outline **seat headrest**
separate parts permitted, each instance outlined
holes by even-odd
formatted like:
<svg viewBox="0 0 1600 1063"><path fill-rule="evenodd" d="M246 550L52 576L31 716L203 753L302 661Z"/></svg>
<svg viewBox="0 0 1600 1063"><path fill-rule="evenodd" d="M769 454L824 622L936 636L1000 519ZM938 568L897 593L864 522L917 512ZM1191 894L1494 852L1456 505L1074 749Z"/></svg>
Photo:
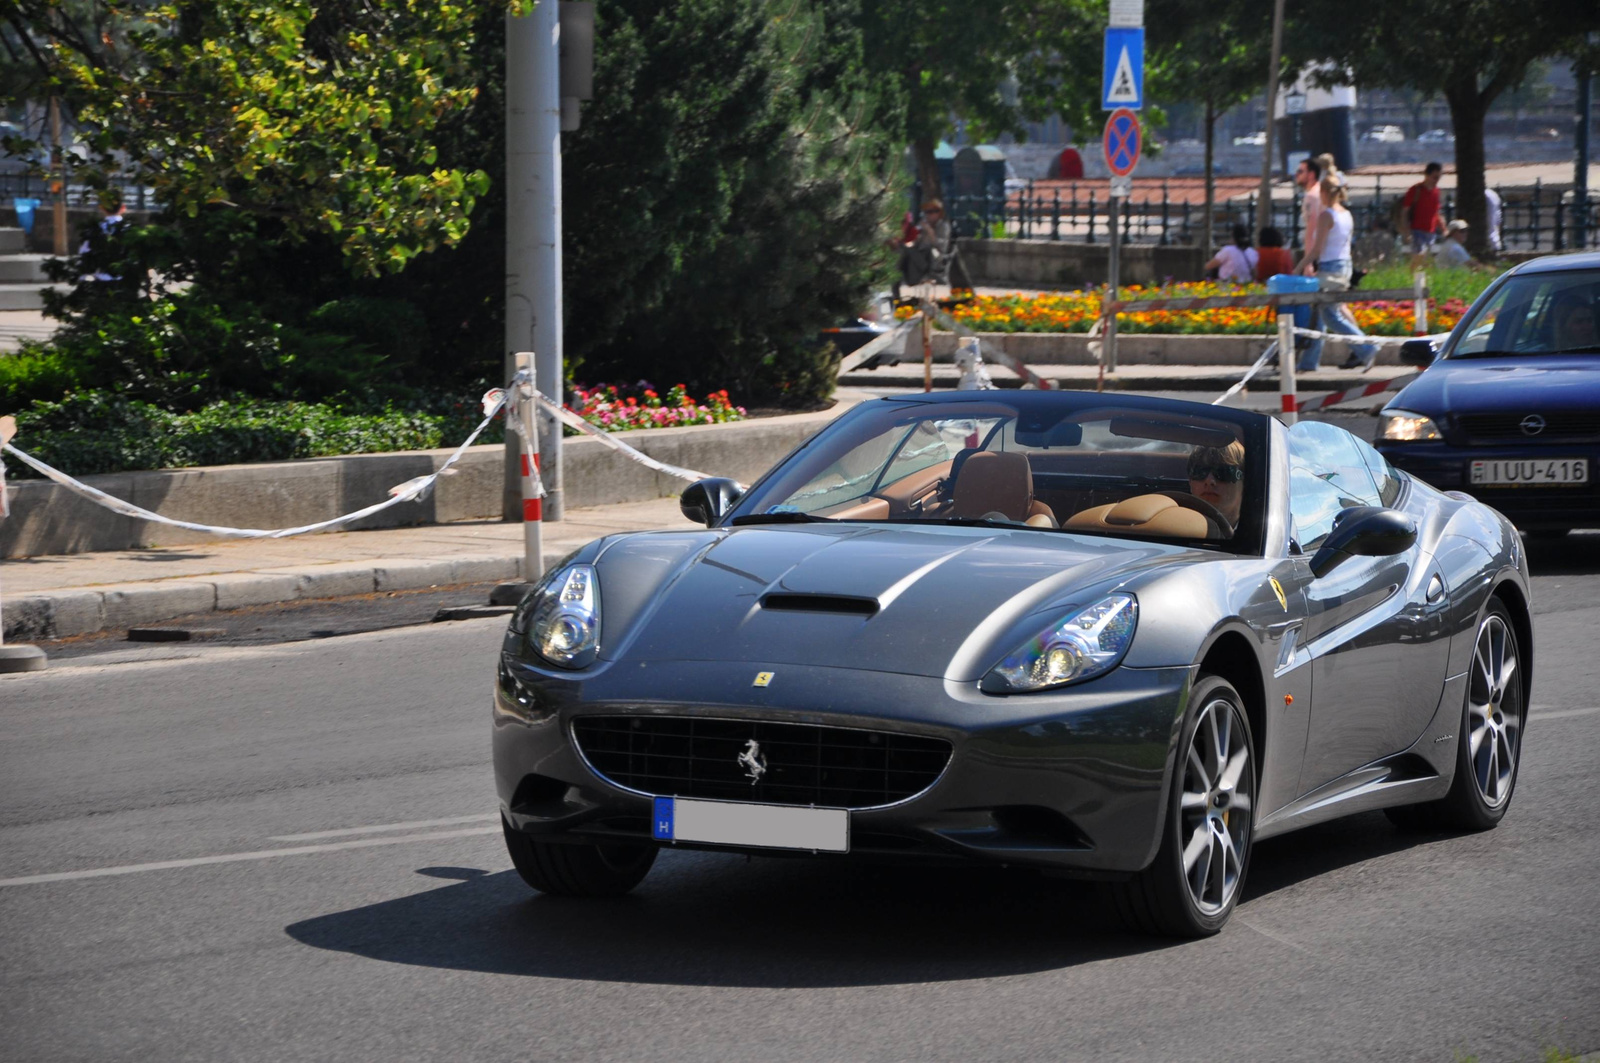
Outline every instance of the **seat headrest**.
<svg viewBox="0 0 1600 1063"><path fill-rule="evenodd" d="M991 512L1000 512L1011 520L1024 521L1029 515L1033 497L1031 468L1026 455L1014 452L981 452L972 454L962 465L955 486L952 514L961 517L979 517Z"/></svg>

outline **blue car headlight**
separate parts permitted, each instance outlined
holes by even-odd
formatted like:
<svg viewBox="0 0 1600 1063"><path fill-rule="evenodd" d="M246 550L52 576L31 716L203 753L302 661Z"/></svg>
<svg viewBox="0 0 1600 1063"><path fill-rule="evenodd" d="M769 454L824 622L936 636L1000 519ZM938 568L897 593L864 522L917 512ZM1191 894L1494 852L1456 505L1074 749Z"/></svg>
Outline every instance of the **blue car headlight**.
<svg viewBox="0 0 1600 1063"><path fill-rule="evenodd" d="M1137 623L1138 605L1133 595L1118 593L1107 597L1044 629L1002 660L984 678L981 688L991 693L1023 693L1054 688L1098 676L1115 667L1130 647Z"/></svg>
<svg viewBox="0 0 1600 1063"><path fill-rule="evenodd" d="M534 599L527 614L526 639L528 647L548 662L564 668L582 668L593 662L597 655L600 642L601 622L599 591L595 567L589 564L575 564L562 569L533 592Z"/></svg>

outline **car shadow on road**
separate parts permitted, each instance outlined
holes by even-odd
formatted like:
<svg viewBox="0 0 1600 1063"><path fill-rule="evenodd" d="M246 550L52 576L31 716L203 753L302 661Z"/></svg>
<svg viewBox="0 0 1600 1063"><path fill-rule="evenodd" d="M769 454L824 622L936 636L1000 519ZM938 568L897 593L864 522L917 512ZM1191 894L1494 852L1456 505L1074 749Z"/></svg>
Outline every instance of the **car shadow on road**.
<svg viewBox="0 0 1600 1063"><path fill-rule="evenodd" d="M1462 836L1459 832L1420 832L1402 831L1393 825L1382 812L1373 811L1348 816L1257 843L1252 854L1247 881L1241 899L1241 904L1335 871L1405 851Z"/></svg>
<svg viewBox="0 0 1600 1063"><path fill-rule="evenodd" d="M1576 531L1559 538L1530 537L1527 541L1527 553L1531 575L1536 577L1563 575L1586 575L1600 572L1600 533L1588 531Z"/></svg>
<svg viewBox="0 0 1600 1063"><path fill-rule="evenodd" d="M464 880L404 897L297 922L285 928L287 935L309 946L403 964L551 978L679 985L759 987L839 987L961 980L1038 972L1167 948L1179 943L1128 935L1096 892L1087 886L1004 869L925 869L668 852L636 892L616 900L572 900L534 895L513 871L491 873L459 868L423 868L420 874Z"/></svg>

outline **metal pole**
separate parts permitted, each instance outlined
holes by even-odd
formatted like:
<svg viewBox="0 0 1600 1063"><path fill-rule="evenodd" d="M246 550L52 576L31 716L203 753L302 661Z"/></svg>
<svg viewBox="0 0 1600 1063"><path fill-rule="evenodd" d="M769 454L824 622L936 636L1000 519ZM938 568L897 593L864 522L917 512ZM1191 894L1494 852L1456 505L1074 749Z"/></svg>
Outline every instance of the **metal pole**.
<svg viewBox="0 0 1600 1063"><path fill-rule="evenodd" d="M1590 152L1590 129L1592 114L1592 91L1593 73L1582 65L1575 72L1577 76L1574 189L1573 248L1587 248L1589 224L1587 171Z"/></svg>
<svg viewBox="0 0 1600 1063"><path fill-rule="evenodd" d="M925 303L925 307L922 313L921 336L922 340L924 369L924 392L931 392L932 388L931 318Z"/></svg>
<svg viewBox="0 0 1600 1063"><path fill-rule="evenodd" d="M1428 328L1427 276L1424 271L1415 271L1413 276L1414 306L1414 335L1423 336L1427 334Z"/></svg>
<svg viewBox="0 0 1600 1063"><path fill-rule="evenodd" d="M1265 138L1259 195L1256 206L1254 229L1258 232L1270 224L1271 196L1271 180L1275 132L1275 105L1278 92L1284 10L1284 0L1274 0L1273 30L1270 52L1270 65L1266 89L1266 101Z"/></svg>
<svg viewBox="0 0 1600 1063"><path fill-rule="evenodd" d="M1108 302L1115 302L1118 297L1120 266L1120 247L1118 219L1120 204L1119 197L1108 196L1109 211L1108 216L1109 259ZM1107 319L1103 352L1106 369L1114 374L1117 370L1117 316L1113 314Z"/></svg>
<svg viewBox="0 0 1600 1063"><path fill-rule="evenodd" d="M1279 375L1281 404L1281 418L1285 424L1293 425L1297 420L1296 380L1295 373L1294 316L1292 312L1280 312L1277 317Z"/></svg>
<svg viewBox="0 0 1600 1063"><path fill-rule="evenodd" d="M515 352L533 350L543 393L558 405L563 401L562 386L564 378L562 308L559 37L558 4L541 1L525 16L506 15L506 186L507 190L505 368L508 379L515 370ZM540 467L547 494L542 508L544 520L562 520L563 502L559 425L548 415L539 418L545 429L540 435ZM515 520L521 513L520 452L512 433L508 433L503 500L504 519Z"/></svg>
<svg viewBox="0 0 1600 1063"><path fill-rule="evenodd" d="M524 553L522 579L524 583L535 583L543 574L542 545L543 499L535 495L533 472L542 468L539 452L532 453L533 464L531 468L527 455L521 455L518 468L522 519L524 531ZM513 354L514 368L519 373L525 371L529 374L526 383L518 385L517 410L523 433L530 439L538 438L537 368L535 354L524 351Z"/></svg>

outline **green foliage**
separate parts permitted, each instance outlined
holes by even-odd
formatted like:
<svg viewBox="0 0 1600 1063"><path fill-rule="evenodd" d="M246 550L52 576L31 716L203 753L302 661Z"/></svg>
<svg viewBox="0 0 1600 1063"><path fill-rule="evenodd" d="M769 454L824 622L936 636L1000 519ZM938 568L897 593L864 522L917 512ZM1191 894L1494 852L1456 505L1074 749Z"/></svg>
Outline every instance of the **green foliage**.
<svg viewBox="0 0 1600 1063"><path fill-rule="evenodd" d="M281 460L335 455L435 448L457 445L482 416L476 405L442 399L371 411L356 411L326 404L257 401L212 403L188 413L174 413L154 405L105 391L88 391L59 402L38 402L17 414L19 446L45 462L73 475L149 469ZM36 475L22 464L7 458L7 476L24 477ZM479 440L485 444L504 440L498 420Z"/></svg>
<svg viewBox="0 0 1600 1063"><path fill-rule="evenodd" d="M316 236L332 237L355 273L398 272L413 256L462 239L476 197L486 190L488 178L480 169L440 167L432 134L447 116L471 106L474 72L461 60L475 20L465 4L419 0L367 3L355 0L187 0L129 11L107 2L90 5L118 30L95 41L82 36L61 0L26 0L30 22L43 43L50 73L92 135L98 169L132 169L181 218L220 208L277 219L291 244Z"/></svg>
<svg viewBox="0 0 1600 1063"><path fill-rule="evenodd" d="M1450 269L1431 268L1427 270L1430 302L1439 303L1449 300L1457 300L1470 305L1500 274L1500 269L1485 266ZM1384 265L1365 274L1361 281L1361 288L1371 290L1410 289L1413 282L1410 266L1403 261Z"/></svg>
<svg viewBox="0 0 1600 1063"><path fill-rule="evenodd" d="M69 357L60 352L36 343L25 342L21 350L15 354L0 356L0 411L9 412L26 406L35 401L56 399L84 383L82 375Z"/></svg>

